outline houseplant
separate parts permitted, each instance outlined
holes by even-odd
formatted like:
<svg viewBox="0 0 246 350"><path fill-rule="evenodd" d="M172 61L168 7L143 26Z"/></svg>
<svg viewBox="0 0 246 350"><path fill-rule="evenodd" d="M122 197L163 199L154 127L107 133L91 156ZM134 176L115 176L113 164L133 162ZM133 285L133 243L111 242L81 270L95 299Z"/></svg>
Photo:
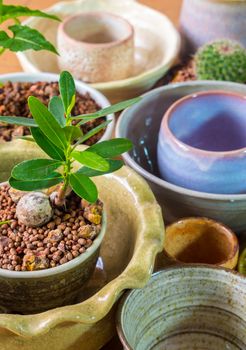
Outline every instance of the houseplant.
<svg viewBox="0 0 246 350"><path fill-rule="evenodd" d="M72 117L71 112L75 102L75 87L73 79L68 72L62 72L59 83L61 98L56 96L51 99L48 110L37 98L29 97L29 105L34 119L17 117L0 117L0 122L16 123L30 127L33 138L39 146L51 159L42 158L25 161L14 167L9 181L10 189L5 185L1 187L3 198L1 212L3 221L11 220L0 227L4 242L8 238L8 247L2 242L4 255L0 265L5 269L14 270L6 274L7 283L2 285L1 292L2 298L1 303L15 311L24 313L38 311L72 302L78 292L93 270L99 252L99 248L105 229L105 223L102 219L102 205L97 199L98 195L96 186L90 178L117 170L123 165L123 161L111 159L132 148L131 142L125 139L116 139L99 143L81 151L77 148L82 142L106 126L101 124L83 136L79 125L93 118L98 118L127 107L139 100L133 99L101 110L93 115L84 115ZM47 193L34 192L27 194L19 191L38 191L49 188ZM6 286L12 283L12 294ZM72 125L74 120L80 120L76 125ZM81 207L79 197L83 198ZM83 167L77 165L82 163ZM93 242L95 238L95 247Z"/></svg>
<svg viewBox="0 0 246 350"><path fill-rule="evenodd" d="M8 31L4 30L0 30L0 54L3 54L6 49L8 49L13 52L24 51L31 49L36 51L45 50L58 54L55 48L49 41L48 42L45 38L40 32L34 29L29 26L21 24L19 17L26 16L24 17L30 16L41 17L55 20L59 22L59 17L37 10L33 10L29 8L24 6L8 5L3 4L3 0L0 0L0 25L5 24L6 21L12 20L14 24L8 27ZM8 35L10 31L12 35Z"/></svg>

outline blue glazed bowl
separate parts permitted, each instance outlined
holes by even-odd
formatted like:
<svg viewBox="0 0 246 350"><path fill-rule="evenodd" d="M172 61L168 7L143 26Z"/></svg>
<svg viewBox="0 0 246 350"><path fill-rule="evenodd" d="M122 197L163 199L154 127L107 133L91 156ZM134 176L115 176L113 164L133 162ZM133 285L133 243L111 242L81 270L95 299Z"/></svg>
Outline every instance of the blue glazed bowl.
<svg viewBox="0 0 246 350"><path fill-rule="evenodd" d="M246 193L246 113L246 97L237 93L221 91L215 90L188 95L177 101L168 109L163 118L160 129L158 141L157 153L157 157L159 169L162 178L170 183L190 189L209 193L232 194Z"/></svg>

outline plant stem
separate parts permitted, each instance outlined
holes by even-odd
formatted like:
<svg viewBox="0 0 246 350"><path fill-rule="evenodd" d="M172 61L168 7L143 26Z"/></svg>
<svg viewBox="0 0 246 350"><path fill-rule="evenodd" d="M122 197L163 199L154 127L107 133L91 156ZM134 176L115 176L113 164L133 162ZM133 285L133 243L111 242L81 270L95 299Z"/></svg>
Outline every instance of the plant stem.
<svg viewBox="0 0 246 350"><path fill-rule="evenodd" d="M71 147L69 147L66 157L66 162L64 166L64 174L63 172L64 181L62 185L60 187L58 191L57 196L55 200L55 205L59 206L60 207L65 205L65 202L66 192L69 185L69 177L71 170L71 163L72 163L70 155L71 153Z"/></svg>
<svg viewBox="0 0 246 350"><path fill-rule="evenodd" d="M0 55L2 55L4 53L5 49L6 48L1 47L3 48L0 48Z"/></svg>

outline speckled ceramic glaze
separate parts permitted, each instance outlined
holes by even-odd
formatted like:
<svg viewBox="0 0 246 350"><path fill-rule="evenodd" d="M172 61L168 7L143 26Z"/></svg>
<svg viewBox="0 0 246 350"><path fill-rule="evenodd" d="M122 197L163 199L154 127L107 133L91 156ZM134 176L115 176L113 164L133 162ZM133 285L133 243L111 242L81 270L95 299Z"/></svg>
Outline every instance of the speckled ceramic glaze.
<svg viewBox="0 0 246 350"><path fill-rule="evenodd" d="M159 350L163 349L174 350L226 350L244 350L246 342L246 279L242 276L223 269L198 266L172 267L154 274L150 281L144 289L131 291L121 304L118 313L118 332L125 350Z"/></svg>
<svg viewBox="0 0 246 350"><path fill-rule="evenodd" d="M126 19L134 27L134 59L131 76L125 79L111 81L100 83L94 83L92 86L104 93L109 98L111 102L122 100L139 95L148 90L162 77L175 62L179 53L180 47L180 36L177 30L167 16L150 8L134 0L126 0L122 1L112 0L69 0L56 2L47 12L57 15L59 18L64 19L69 16L83 12L84 13L93 11L108 12ZM25 52L19 52L17 55L24 70L28 72L48 72L59 73L59 71L57 55L45 51L37 52L30 50ZM38 30L55 45L57 36L58 22L43 18L32 17L25 23Z"/></svg>
<svg viewBox="0 0 246 350"><path fill-rule="evenodd" d="M38 271L11 271L4 269L0 269L0 311L25 314L30 314L48 310L57 307L74 303L88 280L92 275L94 271L99 254L100 247L106 232L106 215L105 213L101 231L91 246L83 254L61 266Z"/></svg>
<svg viewBox="0 0 246 350"><path fill-rule="evenodd" d="M173 184L194 190L212 193L233 194L246 193L246 185L243 180L246 176L246 118L245 114L246 106L246 95L242 95L221 91L210 91L191 94L175 102L165 113L161 125L158 139L157 154L157 158L159 170L163 179Z"/></svg>
<svg viewBox="0 0 246 350"><path fill-rule="evenodd" d="M107 217L107 231L103 240L96 269L93 276L79 296L76 304L50 310L46 312L32 315L0 314L0 350L46 350L50 349L61 350L98 350L114 336L115 328L114 321L115 303L124 290L127 289L143 287L147 282L153 269L154 262L157 252L163 249L164 229L161 211L151 191L144 180L129 168L123 167L120 171L100 177L94 178L99 190L99 195L104 204ZM28 148L28 156L25 151L27 142L19 140L12 143L8 148L8 154L0 160L0 181L6 180L13 165L27 157L44 157L37 149L34 144Z"/></svg>
<svg viewBox="0 0 246 350"><path fill-rule="evenodd" d="M202 82L196 81L178 84L171 84L151 91L144 95L144 98L136 105L123 112L117 124L116 133L117 137L128 137L133 141L134 149L129 153L123 155L125 161L148 181L154 192L158 201L162 205L164 218L168 222L172 222L184 217L191 216L203 216L215 219L226 224L236 232L242 232L246 231L246 218L245 214L246 200L246 194L227 195L225 194L213 194L186 189L172 184L162 179L159 173L157 163L157 149L158 135L162 119L164 114L173 103L184 96L202 91L211 90L220 90L246 94L246 86L238 84L226 82ZM185 172L181 168L180 172Z"/></svg>
<svg viewBox="0 0 246 350"><path fill-rule="evenodd" d="M181 12L180 23L180 28L183 39L183 46L182 50L183 54L188 54L192 53L203 44L216 39L227 38L239 41L246 47L246 38L245 34L246 26L246 0L183 0L183 4Z"/></svg>
<svg viewBox="0 0 246 350"><path fill-rule="evenodd" d="M58 59L59 66L61 70L69 70L75 78L91 83L104 82L125 79L131 76L134 59L134 30L132 25L122 17L111 14L107 12L88 12L74 15L64 20L60 25L58 29L57 38L58 51L60 55Z"/></svg>
<svg viewBox="0 0 246 350"><path fill-rule="evenodd" d="M166 255L178 263L200 263L216 265L232 269L236 267L238 259L239 247L238 241L236 236L229 228L222 224L213 220L206 218L200 218L184 218L168 226L166 230L164 245L164 251Z"/></svg>

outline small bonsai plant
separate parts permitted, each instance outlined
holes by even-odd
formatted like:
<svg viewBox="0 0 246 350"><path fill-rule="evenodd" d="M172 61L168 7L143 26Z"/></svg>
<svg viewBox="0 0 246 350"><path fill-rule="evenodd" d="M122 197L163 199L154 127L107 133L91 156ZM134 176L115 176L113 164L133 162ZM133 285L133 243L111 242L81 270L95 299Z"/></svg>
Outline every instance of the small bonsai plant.
<svg viewBox="0 0 246 350"><path fill-rule="evenodd" d="M38 10L33 10L29 8L24 6L8 5L3 4L3 0L0 0L0 25L6 22L6 21L13 20L15 24L8 26L8 31L12 33L11 37L6 30L0 30L0 55L7 49L14 52L23 51L30 49L37 51L42 50L47 50L57 54L55 47L48 41L45 38L41 33L34 29L33 29L26 25L22 25L19 19L20 17L25 16L25 17L30 16L42 17L59 21L59 18L56 16L48 14Z"/></svg>
<svg viewBox="0 0 246 350"><path fill-rule="evenodd" d="M246 50L238 42L229 40L218 40L205 45L198 50L194 57L195 63L195 70L197 79L204 80L216 80L229 81L241 83L246 83Z"/></svg>
<svg viewBox="0 0 246 350"><path fill-rule="evenodd" d="M1 116L0 121L30 127L33 140L49 157L23 161L13 168L9 181L10 189L6 186L2 189L3 194L16 216L12 216L3 207L0 228L0 235L11 227L12 233L20 228L25 236L23 246L16 245L18 249L11 252L19 258L20 253L24 262L24 270L37 270L60 265L83 253L98 233L100 227L102 215L102 204L98 199L97 187L91 179L92 177L116 171L122 167L123 161L114 158L132 148L132 142L126 139L114 139L101 142L82 150L78 147L86 140L104 128L111 121L106 121L85 134L82 133L80 126L92 119L99 118L126 108L137 102L139 98L132 99L103 109L95 113L91 114L72 116L71 112L75 103L75 84L72 76L67 71L60 74L59 84L60 96L55 96L51 98L48 108L33 96L29 97L28 102L33 119L21 117L11 117ZM41 242L36 239L36 246L32 247L33 237L38 237L36 228L40 228ZM0 266L12 270L14 266L2 264L0 256ZM68 214L66 210L70 205L72 209ZM68 227L65 223L70 219ZM39 191L46 189L45 193ZM77 238L77 231L80 232ZM14 222L10 221L14 217Z"/></svg>

